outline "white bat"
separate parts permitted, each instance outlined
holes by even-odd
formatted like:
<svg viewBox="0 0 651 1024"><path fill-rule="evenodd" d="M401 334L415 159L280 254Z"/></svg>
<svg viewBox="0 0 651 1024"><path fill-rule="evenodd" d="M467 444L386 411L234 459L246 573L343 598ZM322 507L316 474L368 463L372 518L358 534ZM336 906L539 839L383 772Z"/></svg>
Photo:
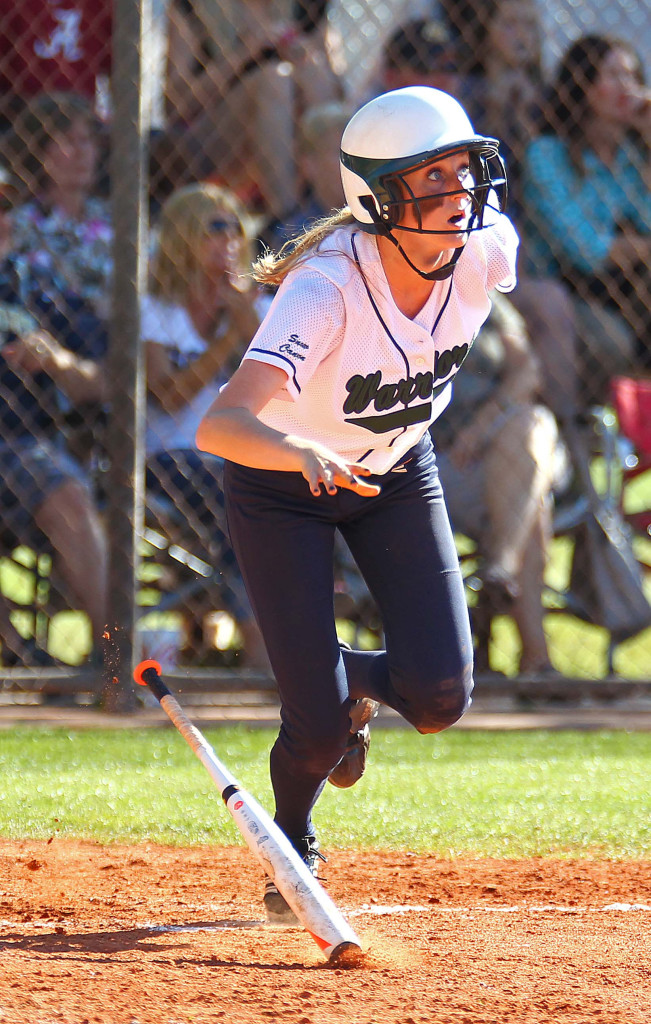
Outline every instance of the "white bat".
<svg viewBox="0 0 651 1024"><path fill-rule="evenodd" d="M193 724L161 678L161 667L157 661L149 660L139 663L134 672L134 680L141 685L147 685L159 701L165 712L208 771L218 789L231 816L247 844L301 923L331 963L354 963L361 954L361 942L334 903L311 873L286 836L256 800L240 786L235 778L218 759L212 747Z"/></svg>

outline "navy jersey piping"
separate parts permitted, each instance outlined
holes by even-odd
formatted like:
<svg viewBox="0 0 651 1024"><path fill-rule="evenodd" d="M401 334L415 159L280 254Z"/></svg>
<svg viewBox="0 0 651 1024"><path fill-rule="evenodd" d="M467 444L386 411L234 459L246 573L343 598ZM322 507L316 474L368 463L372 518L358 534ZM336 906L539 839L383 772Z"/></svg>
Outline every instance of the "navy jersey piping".
<svg viewBox="0 0 651 1024"><path fill-rule="evenodd" d="M292 376L293 382L300 395L301 389L296 378L296 370L294 364L285 356L279 353L255 347L248 350L251 352L257 352L267 356L271 355L288 363L292 370Z"/></svg>
<svg viewBox="0 0 651 1024"><path fill-rule="evenodd" d="M410 366L406 354L393 336L381 314L374 299L362 269L358 255L355 240L357 232L354 232L351 237L351 245L354 258L370 302L374 311L386 334L391 342L400 353L404 361L407 375L410 376Z"/></svg>
<svg viewBox="0 0 651 1024"><path fill-rule="evenodd" d="M356 264L372 307L388 338L401 355L405 364L407 376L411 374L408 358L405 353L390 331L379 310L362 269L357 250L355 239L358 232L354 231L351 237L351 246ZM451 274L447 293L444 301L438 313L431 331L431 336L433 339L451 297L453 282L453 278ZM385 422L391 417L369 417L366 422L367 428L373 430L376 419L378 424L383 418ZM396 440L406 432L408 426L403 426L401 431L391 441L387 447L392 447ZM345 421L359 424L359 419ZM441 391L448 382L447 381L437 390ZM429 403L429 412L431 415L431 403ZM370 451L362 457L366 458Z"/></svg>
<svg viewBox="0 0 651 1024"><path fill-rule="evenodd" d="M447 295L437 316L431 331L431 337L433 338L451 297L453 279L451 276L450 280Z"/></svg>
<svg viewBox="0 0 651 1024"><path fill-rule="evenodd" d="M372 307L387 336L396 349L400 352L404 362L407 376L410 376L410 368L408 359L405 353L392 334L382 316L378 308L360 264L355 240L357 232L354 232L351 237L351 245L355 261L361 277L368 297ZM392 447L397 438L404 434L407 428L403 427L400 433L393 438L388 447Z"/></svg>

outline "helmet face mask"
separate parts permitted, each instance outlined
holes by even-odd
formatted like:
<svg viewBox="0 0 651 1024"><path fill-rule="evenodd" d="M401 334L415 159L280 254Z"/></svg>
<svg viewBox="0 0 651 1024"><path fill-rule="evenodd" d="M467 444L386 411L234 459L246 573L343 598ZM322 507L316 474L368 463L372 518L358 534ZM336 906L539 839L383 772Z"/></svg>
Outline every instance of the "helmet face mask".
<svg viewBox="0 0 651 1024"><path fill-rule="evenodd" d="M440 151L418 154L408 160L376 161L354 157L342 151L340 163L366 182L368 195L358 197L360 203L372 218L372 223L361 225L368 231L375 233L395 230L423 234L457 234L457 230L431 229L423 227L425 209L447 197L462 194L469 195L473 214L467 232L484 228L484 216L487 208L499 214L505 207L507 191L506 174L496 140L484 139L480 143L473 141ZM468 186L436 194L416 195L408 180L412 173L460 153L468 153L470 172ZM413 208L417 225L409 226L402 222L408 205ZM492 191L497 205L488 202Z"/></svg>
<svg viewBox="0 0 651 1024"><path fill-rule="evenodd" d="M353 215L363 229L371 233L391 234L393 230L430 234L446 234L455 232L429 230L423 227L423 206L452 193L417 196L406 179L413 172L460 153L467 153L473 184L457 191L471 196L472 214L467 230L478 230L483 227L485 209L504 210L506 196L506 176L497 141L477 134L461 105L451 95L429 87L414 86L383 94L370 101L354 115L343 134L340 161L344 194ZM416 226L407 226L401 222L408 205L414 209Z"/></svg>

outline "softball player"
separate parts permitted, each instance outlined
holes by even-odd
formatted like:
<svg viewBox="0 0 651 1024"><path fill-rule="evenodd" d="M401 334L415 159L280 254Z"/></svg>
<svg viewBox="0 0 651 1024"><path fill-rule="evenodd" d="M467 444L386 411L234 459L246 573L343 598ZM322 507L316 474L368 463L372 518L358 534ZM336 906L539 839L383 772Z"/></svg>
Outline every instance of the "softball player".
<svg viewBox="0 0 651 1024"><path fill-rule="evenodd" d="M364 770L369 740L368 723L379 703L395 709L421 733L435 733L455 723L469 706L472 687L472 642L462 580L428 430L450 399L452 382L490 309L489 290L514 287L517 235L500 209L507 185L496 141L476 134L463 108L450 95L425 86L384 93L363 106L347 124L341 143L341 172L347 206L296 239L288 251L263 256L254 269L258 281L280 286L267 315L238 368L202 422L197 435L198 447L226 458L225 491L231 540L267 647L281 699L281 729L270 756L277 822L314 873L321 854L310 814L327 779L342 788L353 784ZM333 610L333 543L336 529L348 544L382 615L387 651L362 652L342 649L336 634ZM288 908L269 879L264 899L269 918L280 919Z"/></svg>

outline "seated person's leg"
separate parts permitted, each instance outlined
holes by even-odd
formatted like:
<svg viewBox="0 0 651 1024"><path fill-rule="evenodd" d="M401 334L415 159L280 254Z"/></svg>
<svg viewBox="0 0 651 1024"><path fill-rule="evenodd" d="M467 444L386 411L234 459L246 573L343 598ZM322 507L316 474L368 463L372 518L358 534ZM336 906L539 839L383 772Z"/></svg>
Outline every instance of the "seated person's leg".
<svg viewBox="0 0 651 1024"><path fill-rule="evenodd" d="M635 335L619 311L594 300L586 301L574 296L573 303L580 342L579 350L581 377L581 398L583 407L604 403L608 398L610 381L614 376L635 373L638 368L638 359Z"/></svg>
<svg viewBox="0 0 651 1024"><path fill-rule="evenodd" d="M517 577L520 572L525 551L531 540L534 524L544 503L548 500L552 485L553 454L557 438L555 422L548 410L541 406L525 405L515 410L506 420L486 450L484 461L484 493L488 518L487 557L489 563L500 566L508 573Z"/></svg>
<svg viewBox="0 0 651 1024"><path fill-rule="evenodd" d="M529 542L526 546L518 579L520 593L513 606L512 614L521 638L521 653L519 669L520 673L533 673L552 669L544 626L544 610L542 599L546 563L553 532L552 528L553 508L552 502L548 501L540 507L539 513L534 522Z"/></svg>
<svg viewBox="0 0 651 1024"><path fill-rule="evenodd" d="M536 278L522 277L516 289L509 297L526 322L532 346L541 366L543 378L542 396L545 403L560 419L571 419L583 408L582 401L577 331L574 308L568 288L560 282L547 278Z"/></svg>
<svg viewBox="0 0 651 1024"><path fill-rule="evenodd" d="M501 587L521 636L523 665L540 667L549 664L543 628L542 588L552 509L551 495L557 428L552 414L544 406L523 406L507 419L493 436L481 457L460 469L443 453L437 456L446 499L453 527L476 541L484 557L481 577L492 582L496 598Z"/></svg>
<svg viewBox="0 0 651 1024"><path fill-rule="evenodd" d="M17 543L40 544L45 538L53 551L56 570L69 591L75 606L89 615L96 645L106 625L107 563L107 549L102 525L87 485L84 472L77 462L53 444L30 440L18 441L0 448L1 501L4 527L11 532Z"/></svg>
<svg viewBox="0 0 651 1024"><path fill-rule="evenodd" d="M527 406L507 423L496 440L496 446L487 459L486 476L486 499L490 517L494 525L493 536L496 546L509 551L514 561L518 595L512 606L512 614L521 637L522 651L520 671L529 671L549 668L550 664L543 624L544 612L542 601L544 573L552 530L554 467L558 434L555 421L549 410L541 406Z"/></svg>
<svg viewBox="0 0 651 1024"><path fill-rule="evenodd" d="M80 479L68 479L61 483L47 495L46 500L35 510L34 519L39 529L48 537L53 549L56 568L77 607L88 614L91 624L94 646L98 650L107 619L108 548L104 528L89 490Z"/></svg>

